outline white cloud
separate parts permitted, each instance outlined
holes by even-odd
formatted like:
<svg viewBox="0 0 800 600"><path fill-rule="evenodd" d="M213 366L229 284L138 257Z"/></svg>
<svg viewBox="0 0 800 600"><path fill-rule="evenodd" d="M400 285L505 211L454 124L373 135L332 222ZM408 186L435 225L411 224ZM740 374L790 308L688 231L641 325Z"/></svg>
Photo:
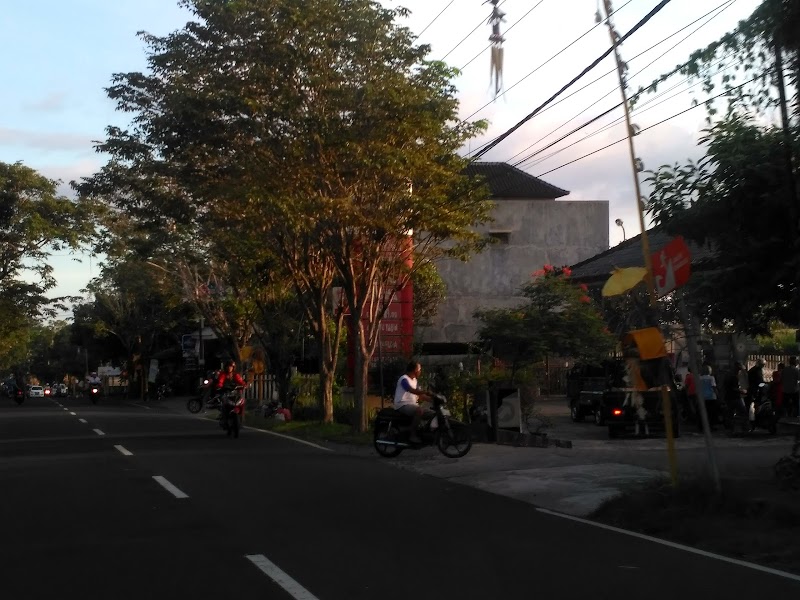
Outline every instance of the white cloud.
<svg viewBox="0 0 800 600"><path fill-rule="evenodd" d="M40 151L61 151L84 152L92 151L94 141L90 135L59 132L43 132L3 127L0 127L0 146L12 146L33 149Z"/></svg>
<svg viewBox="0 0 800 600"><path fill-rule="evenodd" d="M23 103L23 109L28 111L37 112L58 112L66 108L67 93L61 91L54 91L49 93L41 99L30 102Z"/></svg>

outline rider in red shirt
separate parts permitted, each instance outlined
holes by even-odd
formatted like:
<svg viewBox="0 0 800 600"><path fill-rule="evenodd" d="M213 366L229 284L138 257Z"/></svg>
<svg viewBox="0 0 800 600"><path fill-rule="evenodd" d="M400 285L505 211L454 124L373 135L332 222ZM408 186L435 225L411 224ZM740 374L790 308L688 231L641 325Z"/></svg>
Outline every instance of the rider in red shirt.
<svg viewBox="0 0 800 600"><path fill-rule="evenodd" d="M207 406L216 406L220 401L219 395L226 389L230 390L237 386L245 386L246 384L242 377L236 371L236 364L235 360L231 359L225 363L225 368L220 371L218 378L214 385L212 397L207 402Z"/></svg>
<svg viewBox="0 0 800 600"><path fill-rule="evenodd" d="M227 362L224 370L220 371L220 373L215 387L217 391L221 391L225 387L232 388L238 386L246 386L245 382L241 376L236 371L236 362L232 359Z"/></svg>

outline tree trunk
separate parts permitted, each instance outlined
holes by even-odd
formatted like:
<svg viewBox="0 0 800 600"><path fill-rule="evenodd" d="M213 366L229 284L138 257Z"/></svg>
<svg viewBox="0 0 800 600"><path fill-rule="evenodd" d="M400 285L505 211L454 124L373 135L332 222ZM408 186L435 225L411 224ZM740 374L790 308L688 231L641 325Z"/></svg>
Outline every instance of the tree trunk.
<svg viewBox="0 0 800 600"><path fill-rule="evenodd" d="M353 424L355 429L360 432L366 432L368 429L368 413L367 406L368 378L369 358L363 350L362 344L357 341L357 349L355 359L354 378L355 419Z"/></svg>
<svg viewBox="0 0 800 600"><path fill-rule="evenodd" d="M319 405L322 410L324 423L333 423L333 394L334 368L329 335L325 329L322 329L317 337L319 353L319 390L318 395Z"/></svg>

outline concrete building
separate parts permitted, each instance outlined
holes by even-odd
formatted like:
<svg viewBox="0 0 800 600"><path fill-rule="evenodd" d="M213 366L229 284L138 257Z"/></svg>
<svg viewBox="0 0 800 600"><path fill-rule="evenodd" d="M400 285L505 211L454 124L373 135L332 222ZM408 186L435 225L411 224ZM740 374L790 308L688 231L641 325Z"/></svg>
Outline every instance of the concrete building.
<svg viewBox="0 0 800 600"><path fill-rule="evenodd" d="M530 279L532 273L546 264L571 265L607 250L609 246L609 201L573 201L557 200L570 192L549 184L506 163L471 163L468 169L470 175L486 178L495 206L492 222L479 227L479 231L496 241L468 262L449 260L440 262L436 267L447 286L447 297L440 307L432 326L416 330L416 340L443 354L460 354L461 346L475 339L478 325L472 315L476 309L512 307L521 302L518 292L521 285Z"/></svg>

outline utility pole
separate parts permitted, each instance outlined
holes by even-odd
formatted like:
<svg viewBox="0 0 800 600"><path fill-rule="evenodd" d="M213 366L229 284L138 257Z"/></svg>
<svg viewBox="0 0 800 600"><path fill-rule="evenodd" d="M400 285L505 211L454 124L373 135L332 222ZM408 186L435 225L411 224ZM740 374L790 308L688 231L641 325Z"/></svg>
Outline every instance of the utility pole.
<svg viewBox="0 0 800 600"><path fill-rule="evenodd" d="M645 221L641 190L638 174L643 168L641 160L636 156L633 140L635 133L630 118L630 108L628 103L626 75L627 71L627 64L621 59L619 51L619 41L621 37L614 27L611 18L613 11L611 0L603 0L606 16L606 22L617 66L617 71L625 117L630 161L632 166L637 209L641 231L641 244L646 272L645 278L649 293L651 307L655 309L657 305L657 297L653 272L650 246ZM667 441L667 450L670 468L671 480L674 487L677 483L677 462L675 453L674 436L672 418L672 409L667 385L661 385L661 393ZM601 22L601 16L598 10L597 21Z"/></svg>

